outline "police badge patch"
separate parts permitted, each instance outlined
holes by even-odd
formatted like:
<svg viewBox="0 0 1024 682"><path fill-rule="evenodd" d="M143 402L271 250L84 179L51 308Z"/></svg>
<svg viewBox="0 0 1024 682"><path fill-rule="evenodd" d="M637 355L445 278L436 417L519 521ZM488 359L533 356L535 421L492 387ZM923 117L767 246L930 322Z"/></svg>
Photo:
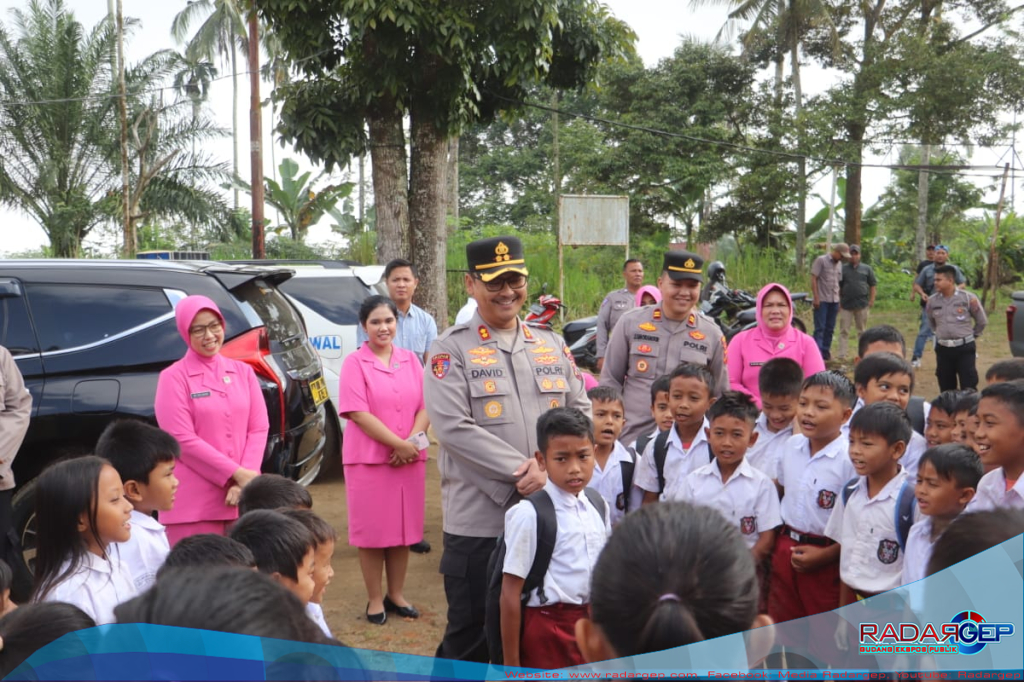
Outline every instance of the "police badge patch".
<svg viewBox="0 0 1024 682"><path fill-rule="evenodd" d="M817 504L819 508L832 510L834 506L836 498L836 492L823 489L818 492L817 499Z"/></svg>
<svg viewBox="0 0 1024 682"><path fill-rule="evenodd" d="M757 529L756 517L752 516L748 516L740 518L740 527L741 533L748 535L756 533Z"/></svg>
<svg viewBox="0 0 1024 682"><path fill-rule="evenodd" d="M896 541L887 539L879 541L877 552L877 556L879 561L884 564L891 564L897 561L900 549L899 545Z"/></svg>
<svg viewBox="0 0 1024 682"><path fill-rule="evenodd" d="M450 354L437 354L431 357L431 366L434 376L438 379L443 379L449 371L450 367Z"/></svg>

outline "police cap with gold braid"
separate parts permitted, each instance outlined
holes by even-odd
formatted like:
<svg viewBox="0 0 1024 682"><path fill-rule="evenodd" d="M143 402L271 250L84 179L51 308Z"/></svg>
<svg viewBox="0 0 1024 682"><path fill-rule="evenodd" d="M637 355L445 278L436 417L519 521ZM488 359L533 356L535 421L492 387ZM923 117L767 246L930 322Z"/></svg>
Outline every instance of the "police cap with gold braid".
<svg viewBox="0 0 1024 682"><path fill-rule="evenodd" d="M704 263L704 259L697 254L683 250L673 250L665 253L664 258L663 270L672 280L695 280L699 282L704 282L702 272Z"/></svg>
<svg viewBox="0 0 1024 682"><path fill-rule="evenodd" d="M466 249L468 268L470 274L478 277L486 283L507 272L513 272L525 275L529 274L525 264L523 244L518 238L511 236L503 236L474 241L467 244Z"/></svg>

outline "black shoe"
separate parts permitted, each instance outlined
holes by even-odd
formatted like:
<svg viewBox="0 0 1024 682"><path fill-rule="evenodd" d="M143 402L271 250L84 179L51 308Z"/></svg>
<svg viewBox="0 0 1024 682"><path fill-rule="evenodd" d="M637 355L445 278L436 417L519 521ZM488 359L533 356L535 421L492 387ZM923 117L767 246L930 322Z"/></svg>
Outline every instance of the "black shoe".
<svg viewBox="0 0 1024 682"><path fill-rule="evenodd" d="M412 606L399 606L392 601L389 596L385 596L384 603L385 612L393 612L404 618L417 619L420 615L419 611Z"/></svg>
<svg viewBox="0 0 1024 682"><path fill-rule="evenodd" d="M367 605L366 614L367 621L372 624L381 625L385 624L387 619L387 605L389 601L386 597L385 600L385 611L374 614L369 614L369 604Z"/></svg>
<svg viewBox="0 0 1024 682"><path fill-rule="evenodd" d="M424 554L431 552L431 545L426 540L422 540L410 546L410 550L415 553Z"/></svg>

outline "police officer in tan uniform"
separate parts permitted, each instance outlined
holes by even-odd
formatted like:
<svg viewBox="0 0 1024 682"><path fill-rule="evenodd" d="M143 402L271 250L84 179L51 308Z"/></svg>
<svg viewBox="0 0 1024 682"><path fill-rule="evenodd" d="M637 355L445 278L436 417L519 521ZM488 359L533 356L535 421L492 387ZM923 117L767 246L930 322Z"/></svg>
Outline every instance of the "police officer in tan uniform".
<svg viewBox="0 0 1024 682"><path fill-rule="evenodd" d="M610 292L603 301L600 307L597 321L596 344L597 372L601 370L609 336L622 314L636 307L636 294L643 285L644 271L642 262L637 259L627 259L624 264L623 275L626 287Z"/></svg>
<svg viewBox="0 0 1024 682"><path fill-rule="evenodd" d="M525 326L518 316L526 298L528 274L521 242L513 236L472 241L466 248L469 271L464 284L479 306L469 322L448 328L431 346L425 376L425 404L440 447L438 459L442 490L444 548L440 564L448 605L448 625L436 655L442 658L487 662L488 655L484 627L488 559L503 528L505 511L525 496L542 488L547 478L532 455L537 451L536 422L542 413L557 406L575 407L591 414L581 375L563 341L554 333Z"/></svg>
<svg viewBox="0 0 1024 682"><path fill-rule="evenodd" d="M928 298L924 313L936 337L936 373L940 391L954 390L977 389L978 377L976 366L976 341L987 324L987 316L976 295L958 288L956 283L957 267L945 264L935 267L934 278L935 293Z"/></svg>
<svg viewBox="0 0 1024 682"><path fill-rule="evenodd" d="M623 392L626 412L626 423L619 442L630 443L654 430L654 424L650 409L650 386L657 378L667 374L684 361L707 364L715 380L715 396L729 387L726 360L726 342L717 324L696 310L700 295L703 259L696 254L686 251L670 251L665 254L663 268L657 284L662 295L661 304L634 309L622 315L609 342L599 384L616 388Z"/></svg>

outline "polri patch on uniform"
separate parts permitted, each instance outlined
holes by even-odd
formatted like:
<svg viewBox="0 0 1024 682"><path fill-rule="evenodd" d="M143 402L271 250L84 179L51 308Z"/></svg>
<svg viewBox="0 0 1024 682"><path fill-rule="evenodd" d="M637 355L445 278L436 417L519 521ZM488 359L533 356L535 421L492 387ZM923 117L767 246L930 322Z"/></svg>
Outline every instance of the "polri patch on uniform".
<svg viewBox="0 0 1024 682"><path fill-rule="evenodd" d="M484 412L486 416L493 419L501 416L503 412L503 407L501 403L497 401L489 401L484 406Z"/></svg>
<svg viewBox="0 0 1024 682"><path fill-rule="evenodd" d="M836 493L829 490L823 489L818 492L817 499L817 505L823 509L833 509L836 498Z"/></svg>
<svg viewBox="0 0 1024 682"><path fill-rule="evenodd" d="M637 347L638 352L645 353L649 353L652 351L652 347L650 345L646 344L642 344Z"/></svg>
<svg viewBox="0 0 1024 682"><path fill-rule="evenodd" d="M740 519L740 528L742 534L749 535L755 533L757 530L756 516L747 516Z"/></svg>
<svg viewBox="0 0 1024 682"><path fill-rule="evenodd" d="M886 539L879 542L877 550L877 557L882 564L891 564L895 562L899 555L899 546L896 541Z"/></svg>
<svg viewBox="0 0 1024 682"><path fill-rule="evenodd" d="M649 363L645 360L639 360L636 365L637 371L642 373L647 372L649 368Z"/></svg>
<svg viewBox="0 0 1024 682"><path fill-rule="evenodd" d="M557 399L552 399L549 404L549 408L553 409L561 406Z"/></svg>
<svg viewBox="0 0 1024 682"><path fill-rule="evenodd" d="M481 340L489 340L491 337L488 329L484 325L480 325L478 329L478 333Z"/></svg>
<svg viewBox="0 0 1024 682"><path fill-rule="evenodd" d="M657 327L653 324L649 322L645 322L638 325L639 329L643 331L652 332L657 331Z"/></svg>
<svg viewBox="0 0 1024 682"><path fill-rule="evenodd" d="M480 358L475 358L469 361L473 364L484 366L488 366L493 365L498 363L498 359L491 357L478 357Z"/></svg>
<svg viewBox="0 0 1024 682"><path fill-rule="evenodd" d="M546 346L542 344L542 345L536 348L531 349L530 352L534 354L543 354L550 353L554 352L554 349Z"/></svg>
<svg viewBox="0 0 1024 682"><path fill-rule="evenodd" d="M190 398L194 399L210 397L212 392L208 391L203 392L191 393Z"/></svg>
<svg viewBox="0 0 1024 682"><path fill-rule="evenodd" d="M492 348L486 347L481 346L467 351L470 355L477 357L484 357L496 354L496 350Z"/></svg>
<svg viewBox="0 0 1024 682"><path fill-rule="evenodd" d="M555 383L557 389L562 390L566 390L567 386L566 382L562 379L557 379Z"/></svg>
<svg viewBox="0 0 1024 682"><path fill-rule="evenodd" d="M541 355L534 358L535 363L545 365L550 365L555 363L559 361L556 355L552 355Z"/></svg>
<svg viewBox="0 0 1024 682"><path fill-rule="evenodd" d="M706 338L705 334L695 330L690 332L689 331L689 336L696 340L703 340Z"/></svg>
<svg viewBox="0 0 1024 682"><path fill-rule="evenodd" d="M497 389L495 381L488 380L483 383L485 392L491 394L495 393Z"/></svg>
<svg viewBox="0 0 1024 682"><path fill-rule="evenodd" d="M660 308L656 308L653 312L652 316L654 320L660 320L662 317L662 312Z"/></svg>
<svg viewBox="0 0 1024 682"><path fill-rule="evenodd" d="M541 385L544 390L550 390L554 388L554 382L546 378L542 380Z"/></svg>
<svg viewBox="0 0 1024 682"><path fill-rule="evenodd" d="M430 362L433 375L438 379L442 379L446 376L450 369L450 355L446 353L433 355Z"/></svg>

